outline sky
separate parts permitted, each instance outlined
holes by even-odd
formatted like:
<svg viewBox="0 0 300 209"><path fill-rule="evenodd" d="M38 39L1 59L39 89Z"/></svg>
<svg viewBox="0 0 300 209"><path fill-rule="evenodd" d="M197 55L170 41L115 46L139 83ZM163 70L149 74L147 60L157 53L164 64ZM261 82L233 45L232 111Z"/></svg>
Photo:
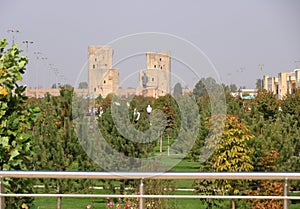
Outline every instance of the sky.
<svg viewBox="0 0 300 209"><path fill-rule="evenodd" d="M202 51L214 66L222 82L226 84L232 83L254 89L257 77L261 79L263 75L277 76L278 72L293 71L300 63L300 0L229 0L225 1L219 0L190 0L186 1L166 0L156 0L148 1L140 0L114 1L88 0L84 1L58 0L25 0L0 0L0 37L5 37L11 45L13 39L30 59L27 72L24 81L30 86L50 87L54 83L59 81L75 85L78 81L87 81L86 65L87 61L87 49L89 45L106 45L116 39L132 34L150 32L169 34L190 42ZM138 61L130 60L124 65L125 71L120 64L120 75L130 74L130 69L141 69L145 67L145 57ZM185 82L186 86L193 88L198 78L189 77ZM23 42L27 40L34 42L27 47ZM7 32L10 30L18 30L19 32ZM177 71L184 70L178 67Z"/></svg>

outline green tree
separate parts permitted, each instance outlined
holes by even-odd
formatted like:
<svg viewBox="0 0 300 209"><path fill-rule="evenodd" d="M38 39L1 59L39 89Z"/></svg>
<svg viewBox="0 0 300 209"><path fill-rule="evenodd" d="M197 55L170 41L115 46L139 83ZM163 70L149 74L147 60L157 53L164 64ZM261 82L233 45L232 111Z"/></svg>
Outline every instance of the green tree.
<svg viewBox="0 0 300 209"><path fill-rule="evenodd" d="M79 89L87 89L88 87L88 83L86 82L80 82L78 86Z"/></svg>
<svg viewBox="0 0 300 209"><path fill-rule="evenodd" d="M278 101L276 97L273 93L273 92L265 90L260 90L255 98L255 104L258 111L263 114L265 119L273 118L277 116L279 109Z"/></svg>
<svg viewBox="0 0 300 209"><path fill-rule="evenodd" d="M146 111L147 105L151 104L153 107L152 99L139 96L132 99L129 111L125 101L121 102L120 106L116 105L114 101L119 99L113 96L109 96L104 99L97 100L98 103L95 105L102 108L104 112L99 119L99 128L103 137L109 144L109 145L119 153L124 153L126 156L138 158L139 157L146 157L153 154L155 143L155 141L151 143L141 143L135 142L134 138L145 137L141 132L148 130L150 127L149 117ZM138 122L134 121L133 116L133 110L135 107L139 113L140 111L140 118ZM151 131L147 137L158 137L157 132ZM130 165L121 165L129 168L132 166ZM113 114L117 117L118 118L113 118ZM128 127L132 125L131 129Z"/></svg>
<svg viewBox="0 0 300 209"><path fill-rule="evenodd" d="M258 89L262 89L263 87L263 80L261 79L256 79L256 88Z"/></svg>
<svg viewBox="0 0 300 209"><path fill-rule="evenodd" d="M154 156L154 149L157 143L158 133L155 129L156 123L156 113L158 113L158 106L161 107L161 111L165 113L167 119L168 117L169 108L163 109L167 106L171 106L171 102L170 96L166 96L169 100L165 98L156 103L155 99L149 97L135 96L130 102L112 95L104 99L100 98L96 100L95 106L101 108L104 112L98 119L99 128L102 136L109 145L110 149L99 144L95 146L97 142L94 143L93 150L97 153L99 157L98 159L105 162L106 169L113 171L125 170L129 171L137 169L141 166L139 160L147 157ZM155 192L155 194L168 194L172 191L165 191L164 188L171 188L171 183L168 181L154 181L149 180L145 181L147 194ZM169 200L163 199L158 199L146 199L147 208L171 208ZM139 182L135 180L122 180L120 183L120 193L126 193L125 188L128 187L138 188ZM154 169L158 170L162 168L161 162L153 162L156 164L149 163L149 166L154 166ZM134 115L134 109L140 113L140 117L138 121L135 120ZM151 115L148 115L146 109L148 105L151 105L153 109ZM111 150L117 151L117 155L110 155ZM118 161L114 160L118 154ZM103 151L106 154L104 159ZM128 156L131 160L126 160ZM167 104L161 106L159 104ZM150 169L150 167L146 167L146 169ZM152 141L148 139L154 139Z"/></svg>
<svg viewBox="0 0 300 209"><path fill-rule="evenodd" d="M238 88L237 88L236 84L230 84L229 87L230 92L237 92Z"/></svg>
<svg viewBox="0 0 300 209"><path fill-rule="evenodd" d="M182 87L180 83L179 82L175 84L174 89L173 95L176 96L182 95L183 93Z"/></svg>
<svg viewBox="0 0 300 209"><path fill-rule="evenodd" d="M72 171L93 170L96 168L83 150L74 129L73 118L77 116L72 114L72 103L73 93L72 89L68 89L62 88L60 91L60 96L56 97L47 94L44 99L38 101L42 110L42 114L34 130L35 148L36 154L34 159L36 168L38 170ZM48 192L53 192L53 188L55 188L55 192L59 194L69 192L79 191L79 189L84 191L88 190L90 181L84 180L73 180L51 179L45 179L43 181ZM58 197L57 205L57 209L61 208L62 197Z"/></svg>
<svg viewBox="0 0 300 209"><path fill-rule="evenodd" d="M233 97L230 93L227 92L225 96L226 96L226 102L227 110L227 114L234 115L240 117L242 120L245 116L245 112L243 106L244 106L244 102L241 98L237 97Z"/></svg>
<svg viewBox="0 0 300 209"><path fill-rule="evenodd" d="M201 78L195 86L193 90L193 94L198 97L201 97L207 94L207 88L210 86L212 86L217 83L215 81L214 79L210 77L211 78Z"/></svg>
<svg viewBox="0 0 300 209"><path fill-rule="evenodd" d="M5 51L7 44L6 39L1 39L0 44L0 127L0 170L28 170L32 169L33 148L30 136L26 131L31 130L35 119L40 109L33 107L28 107L25 102L27 98L24 95L25 87L17 85L17 82L22 80L22 75L25 72L28 61L26 57L20 55L21 52L16 45ZM6 187L5 189L7 193L31 193L32 191L31 181L22 179L5 179L4 183ZM32 202L33 198L6 198L6 208L21 208L22 204L28 205Z"/></svg>
<svg viewBox="0 0 300 209"><path fill-rule="evenodd" d="M154 104L154 107L157 111L157 109L162 110L165 115L165 130L163 135L166 137L169 136L173 138L176 138L178 134L180 127L180 113L179 108L175 100L170 94L160 97L156 100Z"/></svg>
<svg viewBox="0 0 300 209"><path fill-rule="evenodd" d="M298 88L295 92L294 94L290 94L286 95L286 96L281 102L282 113L286 115L288 114L290 115L294 115L296 120L298 121L298 125L300 126L300 89Z"/></svg>
<svg viewBox="0 0 300 209"><path fill-rule="evenodd" d="M195 86L193 90L193 94L198 97L201 97L207 94L211 94L220 92L220 91L224 92L223 87L222 85L217 83L215 79L211 77L207 77L209 78L201 78L200 80Z"/></svg>

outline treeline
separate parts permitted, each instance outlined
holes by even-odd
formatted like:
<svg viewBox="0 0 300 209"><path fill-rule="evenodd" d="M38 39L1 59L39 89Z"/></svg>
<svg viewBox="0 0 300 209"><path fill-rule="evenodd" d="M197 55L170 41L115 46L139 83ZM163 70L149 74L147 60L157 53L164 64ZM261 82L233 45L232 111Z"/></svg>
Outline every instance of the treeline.
<svg viewBox="0 0 300 209"><path fill-rule="evenodd" d="M25 87L19 85L28 60L21 56L16 45L5 51L7 43L3 38L0 44L0 111L0 154L0 170L36 170L77 171L137 171L168 171L173 169L170 165L175 165L166 160L172 158L159 158L143 166L141 159L154 158L160 154L160 141L168 141L169 153L185 157L199 163L200 171L211 172L299 172L300 165L300 89L280 101L270 92L260 90L254 100L245 100L231 96L230 91L233 87L219 84L212 78L202 78L196 85L192 93L184 96L178 94L174 97L167 95L156 99L137 96L127 99L110 95L103 99L100 95L97 100L81 99L75 96L72 88L61 88L60 96L56 97L46 94L43 99L28 98L24 96ZM197 194L228 194L283 195L283 181L225 181L195 181L194 187ZM42 180L34 181L26 179L4 179L6 193L33 193L33 184L44 184L48 192L58 193L73 192L87 192L95 182L84 180ZM246 208L282 208L282 201L276 200L234 201L230 203L233 208L237 205ZM155 182L147 181L147 193L168 194L173 192L164 190L165 187L173 188L173 183L166 181ZM32 207L33 198L6 198L7 208ZM153 199L146 202L153 208L177 208L165 199ZM203 203L210 207L229 208L224 202L207 200ZM125 180L118 183L123 193L128 185L136 188L137 182ZM107 181L104 186L112 192L115 187L114 182ZM300 190L299 182L291 182L290 190ZM151 114L147 110L149 104L152 108ZM58 209L61 204L61 198L58 198ZM119 153L117 159L115 153Z"/></svg>
<svg viewBox="0 0 300 209"><path fill-rule="evenodd" d="M218 121L214 118L221 115L211 115L208 117L211 105L209 96L201 83L216 85L219 85L211 81L211 78L199 80L193 93L205 92L197 98L200 110L202 125L196 143L190 153L191 159L198 160L202 150L213 148L212 154L201 162L200 171L219 172L300 172L300 119L299 115L300 107L300 88L296 92L288 95L282 100L278 100L273 93L265 90L259 89L256 97L252 100L246 100L232 97L230 93L225 91L227 111L225 125L223 121L211 124L211 122ZM222 195L227 194L246 195L244 194L267 195L283 195L283 182L279 181L219 181L196 181L194 187L199 194L217 194ZM283 201L279 200L256 200L254 201L238 201L239 206L243 208L283 208ZM207 207L229 208L229 205L223 204L227 201L217 200L206 200ZM289 189L299 191L300 187L299 181L291 181ZM230 205L233 209L236 203L233 199ZM223 127L221 134L217 140L216 138L220 134L218 130Z"/></svg>

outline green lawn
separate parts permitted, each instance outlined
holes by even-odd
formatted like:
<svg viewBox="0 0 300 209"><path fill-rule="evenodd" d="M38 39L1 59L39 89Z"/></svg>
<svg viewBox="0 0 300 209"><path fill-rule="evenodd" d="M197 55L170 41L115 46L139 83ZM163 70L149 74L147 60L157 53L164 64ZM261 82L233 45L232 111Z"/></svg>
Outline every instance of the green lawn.
<svg viewBox="0 0 300 209"><path fill-rule="evenodd" d="M86 206L90 204L91 206L93 203L93 201L98 201L97 199L91 198L63 198L62 203L62 209L86 209ZM38 207L39 205L39 209L56 209L57 203L57 198L42 198L38 197L40 198L35 198L34 204L35 203ZM103 203L94 203L94 208L100 209L105 208L105 203L103 199L102 202Z"/></svg>

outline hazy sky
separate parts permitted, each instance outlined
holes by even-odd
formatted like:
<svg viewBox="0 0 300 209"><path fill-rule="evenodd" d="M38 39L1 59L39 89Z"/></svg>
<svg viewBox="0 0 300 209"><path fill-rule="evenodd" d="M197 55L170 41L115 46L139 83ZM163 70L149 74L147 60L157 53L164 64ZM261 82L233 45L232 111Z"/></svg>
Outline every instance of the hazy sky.
<svg viewBox="0 0 300 209"><path fill-rule="evenodd" d="M189 1L159 0L145 1L139 0L113 1L88 0L84 1L64 0L0 0L0 37L6 37L11 44L13 34L15 35L15 40L31 59L27 79L30 85L50 86L50 84L55 82L55 77L48 64L53 64L64 77L68 83L74 84L80 71L84 67L87 60L87 45L103 45L119 37L135 33L148 32L160 32L172 34L187 40L194 44L204 52L215 66L220 75L221 79L224 83L235 83L239 86L245 86L251 88L255 86L256 79L264 74L274 76L283 71L292 71L297 63L300 65L300 0L231 0ZM33 41L33 44L29 44L27 53L26 46L21 42L25 40ZM8 33L9 29L19 30L20 33ZM188 87L193 87L195 82L192 77ZM264 64L260 72L259 64ZM40 51L41 55L33 54ZM48 58L43 60L42 56ZM34 81L38 78L38 82Z"/></svg>

